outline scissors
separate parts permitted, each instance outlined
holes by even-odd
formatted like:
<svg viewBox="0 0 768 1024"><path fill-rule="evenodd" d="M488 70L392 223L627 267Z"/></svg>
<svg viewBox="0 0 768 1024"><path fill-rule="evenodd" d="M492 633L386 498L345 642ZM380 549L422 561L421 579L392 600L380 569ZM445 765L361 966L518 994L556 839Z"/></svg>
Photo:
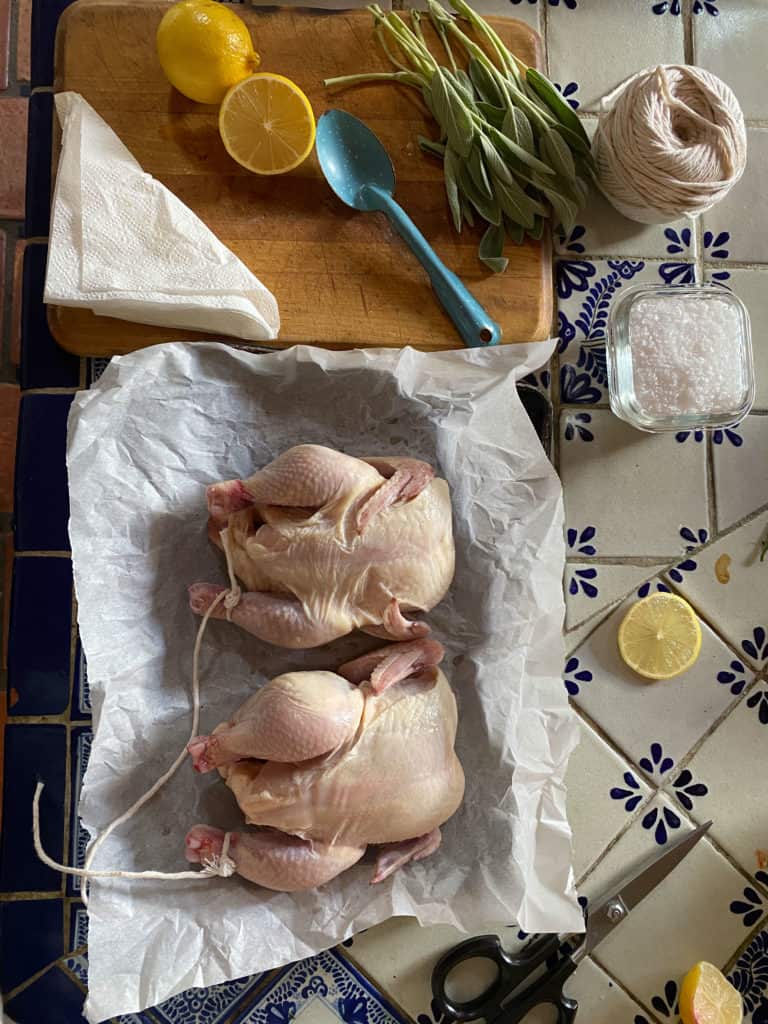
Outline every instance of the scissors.
<svg viewBox="0 0 768 1024"><path fill-rule="evenodd" d="M445 1020L461 1022L483 1019L489 1024L518 1024L538 1005L552 1005L557 1011L557 1024L573 1024L579 1004L564 993L564 986L581 961L626 918L634 907L659 885L705 835L711 825L710 821L681 837L624 879L619 886L597 900L586 914L586 933L571 936L555 934L535 935L519 954L511 955L504 950L497 935L484 935L464 941L445 953L432 971L432 990L434 999ZM497 976L491 985L479 995L466 1001L456 1001L447 994L446 983L449 974L464 961L477 958L489 960L497 967Z"/></svg>

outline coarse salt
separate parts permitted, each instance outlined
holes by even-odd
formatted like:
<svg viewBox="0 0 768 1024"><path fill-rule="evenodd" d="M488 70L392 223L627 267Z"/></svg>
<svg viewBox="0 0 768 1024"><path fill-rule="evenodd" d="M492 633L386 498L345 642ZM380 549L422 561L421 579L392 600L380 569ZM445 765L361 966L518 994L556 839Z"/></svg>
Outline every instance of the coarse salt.
<svg viewBox="0 0 768 1024"><path fill-rule="evenodd" d="M742 353L742 328L739 310L731 301L717 297L703 298L690 294L671 297L652 295L637 297L630 310L628 325L635 399L643 414L654 417L693 414L723 414L738 410L744 402L749 385L746 378Z"/></svg>

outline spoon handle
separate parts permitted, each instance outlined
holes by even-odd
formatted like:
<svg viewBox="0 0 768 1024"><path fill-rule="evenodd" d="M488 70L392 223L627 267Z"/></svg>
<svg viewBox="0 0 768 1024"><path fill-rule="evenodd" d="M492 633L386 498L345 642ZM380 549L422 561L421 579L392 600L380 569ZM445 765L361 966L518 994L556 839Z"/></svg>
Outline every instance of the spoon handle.
<svg viewBox="0 0 768 1024"><path fill-rule="evenodd" d="M458 277L443 264L423 235L398 203L385 191L374 187L371 191L375 191L385 213L394 227L411 249L429 276L433 289L446 312L452 320L466 347L482 347L498 344L503 331Z"/></svg>

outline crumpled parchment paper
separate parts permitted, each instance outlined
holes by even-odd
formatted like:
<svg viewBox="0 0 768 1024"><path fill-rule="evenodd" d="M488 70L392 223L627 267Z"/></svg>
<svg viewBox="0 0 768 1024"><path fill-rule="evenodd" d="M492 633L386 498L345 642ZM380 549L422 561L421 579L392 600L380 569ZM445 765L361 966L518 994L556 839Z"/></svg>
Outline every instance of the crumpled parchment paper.
<svg viewBox="0 0 768 1024"><path fill-rule="evenodd" d="M445 923L473 933L492 922L515 921L526 931L579 931L584 927L573 887L563 777L578 732L561 682L564 544L561 487L517 395L514 381L547 359L553 343L429 354L410 349L333 352L304 347L262 355L201 343L157 346L114 360L94 388L75 396L69 422L70 528L80 627L94 706L94 739L80 805L84 825L94 836L155 781L189 737L192 648L198 621L187 608L186 584L198 580L226 583L223 560L206 539L205 485L221 479L248 475L294 443L313 441L359 455L408 454L435 463L451 487L458 563L450 594L428 615L435 634L449 649L444 665L460 706L457 748L468 782L463 806L443 829L443 843L437 854L370 887L370 863L362 862L318 891L282 895L234 878L194 881L93 881L91 888L89 1021L140 1010L191 986L204 986L281 965L321 950L392 915L414 915L423 925ZM199 777L186 764L158 796L105 843L93 868L183 870L185 832L198 821L232 829L243 822L232 797L216 773ZM219 620L207 630L201 659L202 731L209 732L266 679L293 668L332 668L376 642L359 634L310 652L283 652Z"/></svg>

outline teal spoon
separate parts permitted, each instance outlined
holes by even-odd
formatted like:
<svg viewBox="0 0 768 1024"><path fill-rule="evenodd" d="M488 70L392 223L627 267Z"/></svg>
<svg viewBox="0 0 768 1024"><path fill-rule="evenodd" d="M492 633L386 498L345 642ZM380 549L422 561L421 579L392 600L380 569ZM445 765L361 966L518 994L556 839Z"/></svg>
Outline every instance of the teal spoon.
<svg viewBox="0 0 768 1024"><path fill-rule="evenodd" d="M320 166L330 187L345 204L359 211L379 211L385 213L395 229L409 246L427 273L437 297L455 325L465 345L470 348L498 344L502 330L456 275L443 264L425 238L394 198L395 176L390 158L377 136L359 119L337 108L323 114L317 125L316 146Z"/></svg>

